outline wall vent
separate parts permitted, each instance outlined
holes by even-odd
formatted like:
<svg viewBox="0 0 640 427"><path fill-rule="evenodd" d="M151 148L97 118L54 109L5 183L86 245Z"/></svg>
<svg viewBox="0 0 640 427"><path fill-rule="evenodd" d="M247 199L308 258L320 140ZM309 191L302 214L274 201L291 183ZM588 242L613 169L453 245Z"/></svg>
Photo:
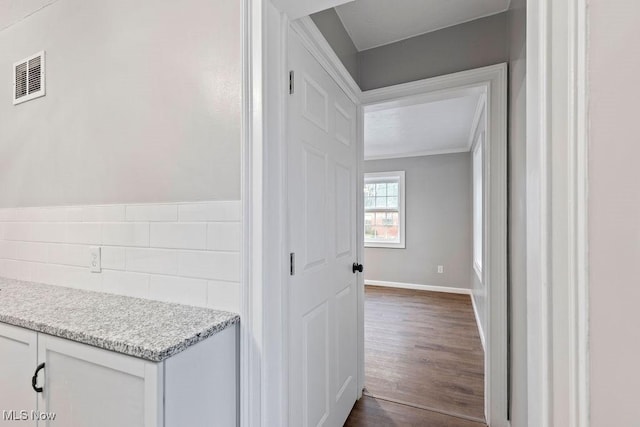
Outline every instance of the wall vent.
<svg viewBox="0 0 640 427"><path fill-rule="evenodd" d="M45 94L45 53L42 51L14 64L14 78L13 105L17 104L46 95Z"/></svg>

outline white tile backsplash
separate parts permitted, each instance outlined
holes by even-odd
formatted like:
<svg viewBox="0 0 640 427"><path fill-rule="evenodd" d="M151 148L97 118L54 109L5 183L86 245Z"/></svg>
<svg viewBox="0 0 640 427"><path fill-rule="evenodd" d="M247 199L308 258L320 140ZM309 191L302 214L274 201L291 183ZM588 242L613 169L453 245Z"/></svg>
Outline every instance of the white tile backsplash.
<svg viewBox="0 0 640 427"><path fill-rule="evenodd" d="M239 281L239 269L240 257L238 252L193 251L179 251L178 275L188 277L228 281Z"/></svg>
<svg viewBox="0 0 640 427"><path fill-rule="evenodd" d="M178 271L178 251L172 250L149 248L126 248L126 269L130 271L149 273L156 273L161 274L176 275Z"/></svg>
<svg viewBox="0 0 640 427"><path fill-rule="evenodd" d="M178 221L178 205L174 204L152 204L150 205L126 205L126 220L129 221Z"/></svg>
<svg viewBox="0 0 640 427"><path fill-rule="evenodd" d="M241 203L237 201L216 201L212 202L188 203L178 205L178 215L179 221L187 222L204 221L239 221L241 214Z"/></svg>
<svg viewBox="0 0 640 427"><path fill-rule="evenodd" d="M184 249L206 249L207 243L207 223L164 223L150 223L150 247Z"/></svg>
<svg viewBox="0 0 640 427"><path fill-rule="evenodd" d="M218 250L227 251L231 250L236 251L240 251L241 241L241 226L239 222L219 222L215 223L207 223L207 249L212 250Z"/></svg>
<svg viewBox="0 0 640 427"><path fill-rule="evenodd" d="M113 270L104 270L102 273L102 288L104 292L141 298L149 298L149 275L145 274Z"/></svg>
<svg viewBox="0 0 640 427"><path fill-rule="evenodd" d="M149 223L143 223L133 222L131 223L102 223L102 244L106 245L140 247L149 247Z"/></svg>
<svg viewBox="0 0 640 427"><path fill-rule="evenodd" d="M153 299L169 302L174 302L192 305L202 306L206 306L207 302L207 282L203 280L171 276L152 275L150 278L150 294Z"/></svg>
<svg viewBox="0 0 640 427"><path fill-rule="evenodd" d="M26 208L0 209L0 275L13 278L159 300L235 311L239 311L240 285L241 203L237 201L214 201L210 202ZM91 273L88 267L90 246L101 246L103 272Z"/></svg>

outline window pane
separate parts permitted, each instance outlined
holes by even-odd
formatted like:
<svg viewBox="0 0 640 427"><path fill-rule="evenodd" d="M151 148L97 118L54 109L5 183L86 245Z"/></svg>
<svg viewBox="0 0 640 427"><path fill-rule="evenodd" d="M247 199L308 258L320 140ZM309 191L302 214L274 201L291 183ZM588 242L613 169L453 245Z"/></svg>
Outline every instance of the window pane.
<svg viewBox="0 0 640 427"><path fill-rule="evenodd" d="M373 213L365 213L365 225L373 225L374 221L374 217L376 215Z"/></svg>
<svg viewBox="0 0 640 427"><path fill-rule="evenodd" d="M370 197L375 196L375 184L365 184L364 190L365 194L365 197Z"/></svg>
<svg viewBox="0 0 640 427"><path fill-rule="evenodd" d="M366 197L365 200L365 208L371 208L375 207L375 197Z"/></svg>
<svg viewBox="0 0 640 427"><path fill-rule="evenodd" d="M399 242L399 214L396 212L369 212L365 214L365 238L367 241L392 243Z"/></svg>
<svg viewBox="0 0 640 427"><path fill-rule="evenodd" d="M398 183L388 183L387 186L387 196L398 196Z"/></svg>
<svg viewBox="0 0 640 427"><path fill-rule="evenodd" d="M385 196L387 195L387 191L386 187L388 185L385 183L379 183L377 184L376 185L376 195L377 197L381 196Z"/></svg>
<svg viewBox="0 0 640 427"><path fill-rule="evenodd" d="M398 197L387 197L387 207L390 208L397 209L398 207Z"/></svg>
<svg viewBox="0 0 640 427"><path fill-rule="evenodd" d="M386 197L376 197L376 201L375 206L377 208L387 208Z"/></svg>

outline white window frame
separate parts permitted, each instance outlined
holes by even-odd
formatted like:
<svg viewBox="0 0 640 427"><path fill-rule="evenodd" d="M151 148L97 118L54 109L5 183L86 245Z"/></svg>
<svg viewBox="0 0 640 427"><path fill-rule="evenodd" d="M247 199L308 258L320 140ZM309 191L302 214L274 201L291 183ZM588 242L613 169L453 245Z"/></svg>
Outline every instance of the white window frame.
<svg viewBox="0 0 640 427"><path fill-rule="evenodd" d="M484 132L479 132L472 151L472 169L473 215L473 267L480 282L484 281L483 280L482 272L483 268L484 221L483 191L484 181L483 167L484 161Z"/></svg>
<svg viewBox="0 0 640 427"><path fill-rule="evenodd" d="M398 205L399 227L399 242L389 242L367 241L366 236L364 242L364 246L368 248L387 248L406 249L405 239L406 221L405 196L405 171L390 171L388 172L365 173L364 183L381 182L397 181L399 185L398 192ZM367 210L365 207L364 211L365 215L369 210L374 210L378 211L380 209L373 209Z"/></svg>

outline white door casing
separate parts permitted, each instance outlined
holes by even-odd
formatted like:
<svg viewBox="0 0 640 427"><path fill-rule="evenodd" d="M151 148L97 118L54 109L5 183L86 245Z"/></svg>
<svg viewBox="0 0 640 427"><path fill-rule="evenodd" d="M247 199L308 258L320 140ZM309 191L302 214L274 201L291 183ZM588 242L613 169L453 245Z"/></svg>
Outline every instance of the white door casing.
<svg viewBox="0 0 640 427"><path fill-rule="evenodd" d="M352 264L357 261L357 169L356 132L357 110L355 105L303 45L295 32L289 32L289 64L294 73L294 92L288 99L288 187L290 252L295 253L294 273L289 280L289 424L293 426L340 426L346 420L357 398L358 347L357 320L357 290L358 276L352 272Z"/></svg>

